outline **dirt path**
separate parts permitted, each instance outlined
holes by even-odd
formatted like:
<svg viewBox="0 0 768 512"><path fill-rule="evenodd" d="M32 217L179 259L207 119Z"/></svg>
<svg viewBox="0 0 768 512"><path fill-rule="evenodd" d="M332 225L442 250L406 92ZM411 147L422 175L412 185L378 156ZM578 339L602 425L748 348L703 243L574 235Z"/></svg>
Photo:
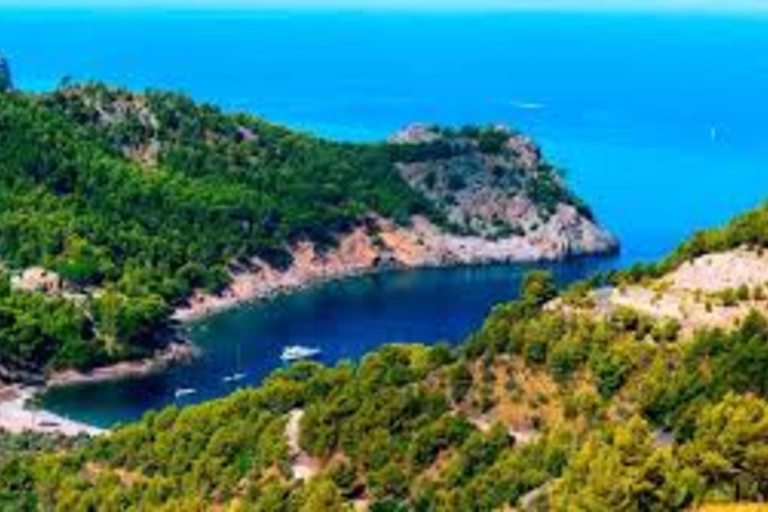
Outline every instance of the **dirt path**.
<svg viewBox="0 0 768 512"><path fill-rule="evenodd" d="M292 471L294 479L299 480L307 480L315 476L319 470L319 462L315 459L311 457L302 450L299 443L300 435L300 423L305 411L297 410L290 411L285 433L288 445Z"/></svg>

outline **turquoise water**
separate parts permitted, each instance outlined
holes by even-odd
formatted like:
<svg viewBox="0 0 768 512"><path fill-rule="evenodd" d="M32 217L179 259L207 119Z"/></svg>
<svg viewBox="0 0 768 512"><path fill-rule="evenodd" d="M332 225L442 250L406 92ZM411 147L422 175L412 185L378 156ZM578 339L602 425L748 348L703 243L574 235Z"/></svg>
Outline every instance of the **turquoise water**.
<svg viewBox="0 0 768 512"><path fill-rule="evenodd" d="M768 197L767 147L768 121L768 19L685 15L573 14L444 14L289 12L32 11L0 10L0 49L10 56L19 87L40 90L52 88L64 75L142 88L149 86L182 90L230 109L243 109L329 137L358 140L379 139L413 120L448 123L507 122L535 136L553 161L567 169L570 182L625 244L621 258L603 262L587 261L557 267L564 281L588 274L597 265L621 265L660 256L696 228L717 224ZM238 343L252 383L277 365L280 346L296 343L323 346L325 361L357 356L385 341L458 341L481 321L491 304L514 296L519 267L493 267L479 269L414 272L353 280L316 289L223 315L196 327L192 337L205 348L205 356L193 365L145 380L60 391L48 397L51 408L102 424L137 417L144 409L173 402L173 389L191 386L201 390L196 399L227 393L220 378L235 370Z"/></svg>

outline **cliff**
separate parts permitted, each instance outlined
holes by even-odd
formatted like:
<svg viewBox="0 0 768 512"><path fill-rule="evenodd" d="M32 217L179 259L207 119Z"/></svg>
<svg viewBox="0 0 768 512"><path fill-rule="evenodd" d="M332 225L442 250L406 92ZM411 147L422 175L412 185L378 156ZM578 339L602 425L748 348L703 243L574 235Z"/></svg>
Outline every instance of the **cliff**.
<svg viewBox="0 0 768 512"><path fill-rule="evenodd" d="M617 240L597 225L590 209L568 189L559 171L544 159L541 150L531 139L504 126L468 127L457 131L421 125L412 125L391 138L389 142L401 148L396 153L396 165L400 174L412 188L421 193L445 212L449 225L457 235L476 236L492 241L521 238L540 248L545 258L604 252L618 247Z"/></svg>

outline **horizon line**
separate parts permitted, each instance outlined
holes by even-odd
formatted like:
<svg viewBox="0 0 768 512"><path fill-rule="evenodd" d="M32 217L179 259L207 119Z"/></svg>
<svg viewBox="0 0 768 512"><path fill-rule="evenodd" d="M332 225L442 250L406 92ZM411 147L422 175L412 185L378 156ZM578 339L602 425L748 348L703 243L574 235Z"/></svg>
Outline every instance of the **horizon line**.
<svg viewBox="0 0 768 512"><path fill-rule="evenodd" d="M361 6L359 0L227 0L216 2L209 0L184 1L178 0L155 1L147 0L119 0L111 2L103 2L96 0L77 0L70 2L58 0L30 0L21 5L12 0L0 0L0 9L24 10L53 10L57 11L78 10L110 11L121 10L167 11L247 11L252 12L267 11L299 11L418 12L436 13L445 12L486 12L490 13L515 12L583 13L587 14L610 13L650 13L669 14L673 13L702 14L762 14L768 12L768 3L751 0L723 3L704 0L683 0L676 2L657 0L639 2L628 0L601 1L596 3L582 0L480 0L474 3L467 3L463 0L430 0L420 3L416 0L368 0Z"/></svg>

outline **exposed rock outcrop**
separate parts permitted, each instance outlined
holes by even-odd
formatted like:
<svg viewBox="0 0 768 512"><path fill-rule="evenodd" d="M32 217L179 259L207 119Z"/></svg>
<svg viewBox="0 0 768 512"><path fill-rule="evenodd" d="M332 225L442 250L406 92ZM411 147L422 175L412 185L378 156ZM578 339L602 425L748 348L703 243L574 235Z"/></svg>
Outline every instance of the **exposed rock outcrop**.
<svg viewBox="0 0 768 512"><path fill-rule="evenodd" d="M277 270L258 258L253 260L250 268L239 268L234 272L232 285L220 295L197 294L175 316L180 320L191 320L252 300L332 279L387 269L479 264L497 262L522 262L564 259L568 257L615 252L618 248L618 241L599 225L579 200L569 192L557 171L543 160L540 149L528 138L502 126L481 129L469 128L458 132L417 124L408 127L389 139L400 173L409 185L422 193L445 212L451 231L423 217L414 217L407 227L373 215L364 225L340 237L336 248L322 252L307 241L291 246L292 265L286 270Z"/></svg>
<svg viewBox="0 0 768 512"><path fill-rule="evenodd" d="M607 317L621 310L631 310L658 321L672 321L680 327L684 339L700 330L716 328L730 329L739 324L754 310L768 316L768 254L745 246L725 251L701 255L656 278L648 278L639 283L615 287L607 287L591 291L583 306L577 307L557 299L548 307L586 312L596 317Z"/></svg>
<svg viewBox="0 0 768 512"><path fill-rule="evenodd" d="M26 269L19 275L12 278L11 283L14 289L29 292L39 292L51 295L60 294L63 289L63 282L59 275L42 267L31 267Z"/></svg>
<svg viewBox="0 0 768 512"><path fill-rule="evenodd" d="M519 237L527 238L535 245L552 245L561 256L598 252L617 247L616 239L596 224L590 211L568 189L558 171L544 160L540 149L531 139L504 126L494 126L483 128L467 128L457 131L418 124L408 127L391 138L390 143L403 148L396 154L400 160L396 165L406 182L443 210L449 223L458 235L482 237L493 241Z"/></svg>
<svg viewBox="0 0 768 512"><path fill-rule="evenodd" d="M384 219L371 219L367 226L362 226L341 237L336 248L322 252L309 242L300 242L291 248L293 263L287 270L277 270L258 258L252 260L251 268L240 268L234 273L232 285L220 295L196 294L186 307L177 310L176 319L183 321L197 319L238 305L245 301L268 297L275 294L338 278L396 268L434 267L502 262L523 262L560 259L581 254L594 254L615 250L615 240L593 223L578 215L572 207L562 205L536 236L517 236L496 240L491 240L477 235L467 236L449 233L422 217L413 218L410 226L401 226Z"/></svg>

